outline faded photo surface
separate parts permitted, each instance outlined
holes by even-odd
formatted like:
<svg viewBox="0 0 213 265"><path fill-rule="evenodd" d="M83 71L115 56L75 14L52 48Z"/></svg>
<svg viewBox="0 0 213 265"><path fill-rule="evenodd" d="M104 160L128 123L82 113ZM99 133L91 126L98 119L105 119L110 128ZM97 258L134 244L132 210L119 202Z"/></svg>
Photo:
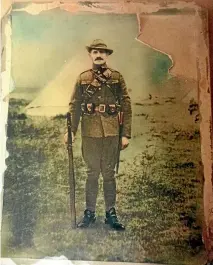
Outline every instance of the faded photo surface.
<svg viewBox="0 0 213 265"><path fill-rule="evenodd" d="M156 50L140 41L139 15L133 14L98 14L87 12L72 13L58 8L33 15L23 11L23 4L15 4L12 10L12 77L14 88L10 95L7 135L7 149L10 155L7 159L7 168L4 178L4 192L2 228L2 257L20 257L41 259L47 256L64 256L71 260L130 262L147 262L179 264L200 264L203 253L202 230L203 213L202 204L203 176L201 158L198 100L198 86L196 70L196 58L190 61L191 66L189 71L180 69L177 75L171 74L169 70L173 65L172 56ZM71 228L69 166L66 139L66 114L71 108L72 114L73 132L74 142L72 146L75 178L75 200L77 228ZM110 89L120 90L124 115L123 132L120 138L123 149L120 153L119 172L114 174L118 148L119 128L117 120L119 109ZM80 90L89 86L93 87L85 112L90 112L78 123L75 111L84 102ZM193 17L194 13L171 12L160 12L153 15L165 22L169 16L180 20ZM189 60L193 43L187 47L173 43ZM185 37L184 32L177 31L180 40ZM196 28L191 28L192 35ZM90 54L95 50L96 54Z"/></svg>

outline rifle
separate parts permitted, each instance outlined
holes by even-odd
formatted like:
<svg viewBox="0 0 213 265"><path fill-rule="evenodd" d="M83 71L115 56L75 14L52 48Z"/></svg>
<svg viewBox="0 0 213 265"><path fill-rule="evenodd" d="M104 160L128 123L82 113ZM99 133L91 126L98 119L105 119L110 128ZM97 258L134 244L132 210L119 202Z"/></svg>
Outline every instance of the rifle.
<svg viewBox="0 0 213 265"><path fill-rule="evenodd" d="M123 123L123 113L121 110L118 114L119 128L119 137L118 152L116 166L116 174L118 174L120 159L120 155L122 144L122 139Z"/></svg>
<svg viewBox="0 0 213 265"><path fill-rule="evenodd" d="M67 112L67 120L68 138L67 148L68 152L69 168L69 177L70 195L70 202L71 220L71 227L74 228L76 227L76 218L75 199L75 183L74 166L73 159L72 140L72 136L71 127L72 125L71 120L71 116L70 112Z"/></svg>

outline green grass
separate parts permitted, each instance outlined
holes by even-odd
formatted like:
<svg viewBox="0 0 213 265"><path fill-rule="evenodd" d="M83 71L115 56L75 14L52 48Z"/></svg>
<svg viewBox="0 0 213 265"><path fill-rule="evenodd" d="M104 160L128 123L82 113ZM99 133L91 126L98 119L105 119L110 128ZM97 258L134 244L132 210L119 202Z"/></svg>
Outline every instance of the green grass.
<svg viewBox="0 0 213 265"><path fill-rule="evenodd" d="M134 262L155 262L173 264L199 264L199 258L203 249L201 237L202 209L202 178L200 160L199 130L195 129L190 131L172 127L159 133L161 137L157 137L154 151L150 153L149 145L130 161L124 156L117 179L117 207L120 219L125 223L127 228L124 233L112 232L104 223L104 206L102 180L100 178L100 189L97 204L97 224L89 230L71 230L70 225L68 171L68 161L66 148L63 142L63 135L66 124L65 116L61 115L54 118L37 118L27 117L22 111L27 102L23 101L13 100L10 104L7 147L10 153L7 163L8 168L5 173L5 182L3 220L2 256L37 258L48 256L65 255L68 259ZM74 160L76 175L76 202L77 217L81 218L85 205L84 188L86 176L86 171L84 163L80 155L74 149Z"/></svg>

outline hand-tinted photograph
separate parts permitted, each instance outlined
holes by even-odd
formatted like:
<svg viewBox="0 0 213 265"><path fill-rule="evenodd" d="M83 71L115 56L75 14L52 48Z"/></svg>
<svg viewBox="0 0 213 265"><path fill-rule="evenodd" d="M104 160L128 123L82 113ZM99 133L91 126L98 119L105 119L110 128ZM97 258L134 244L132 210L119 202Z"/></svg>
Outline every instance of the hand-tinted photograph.
<svg viewBox="0 0 213 265"><path fill-rule="evenodd" d="M144 29L139 27L140 14L101 14L89 12L71 12L58 8L41 12L37 15L26 12L24 4L14 4L12 12L12 72L13 90L10 94L7 133L7 148L9 155L6 161L7 167L4 176L4 188L2 230L2 257L41 259L48 256L64 256L70 260L116 262L200 265L204 250L202 235L203 207L203 177L200 140L200 122L197 71L196 59L191 48L194 44L190 36L195 34L197 28L191 28L190 34L180 28L170 34L175 34L180 39L185 39L186 45L175 42L170 44L190 63L190 69L179 68L176 75L170 72L176 63L172 60L172 54L167 54L148 45L139 39ZM192 11L172 11L158 12L151 15L159 19L159 28L155 30L160 33L161 23L167 23L168 18L187 22L196 14ZM165 42L173 41L165 38Z"/></svg>

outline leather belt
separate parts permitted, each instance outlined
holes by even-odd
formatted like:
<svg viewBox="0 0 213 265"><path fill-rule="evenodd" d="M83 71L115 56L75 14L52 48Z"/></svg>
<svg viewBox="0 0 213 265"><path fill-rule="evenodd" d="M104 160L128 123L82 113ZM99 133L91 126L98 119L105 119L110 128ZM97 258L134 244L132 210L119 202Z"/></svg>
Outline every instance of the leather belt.
<svg viewBox="0 0 213 265"><path fill-rule="evenodd" d="M121 107L117 104L102 104L96 105L93 103L86 103L88 104L83 103L81 106L82 113L87 114L92 114L96 112L103 113L107 113L111 115L119 112Z"/></svg>

